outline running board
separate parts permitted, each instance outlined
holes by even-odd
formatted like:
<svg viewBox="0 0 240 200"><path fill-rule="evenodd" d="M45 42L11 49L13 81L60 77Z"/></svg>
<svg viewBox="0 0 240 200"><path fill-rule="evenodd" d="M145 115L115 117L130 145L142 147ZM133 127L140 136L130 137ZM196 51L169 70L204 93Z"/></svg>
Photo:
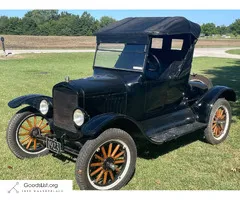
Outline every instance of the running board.
<svg viewBox="0 0 240 200"><path fill-rule="evenodd" d="M168 141L172 140L184 135L195 131L199 129L204 128L208 125L207 124L198 122L194 122L194 123L182 125L183 126L179 126L165 130L161 132L150 135L148 135L148 136L152 142L157 144L161 144Z"/></svg>

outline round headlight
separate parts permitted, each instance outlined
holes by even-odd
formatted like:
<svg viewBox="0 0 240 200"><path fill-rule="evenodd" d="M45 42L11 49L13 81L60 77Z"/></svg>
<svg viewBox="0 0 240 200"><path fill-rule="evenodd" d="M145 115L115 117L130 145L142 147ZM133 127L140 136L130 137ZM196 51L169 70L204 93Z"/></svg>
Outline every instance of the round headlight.
<svg viewBox="0 0 240 200"><path fill-rule="evenodd" d="M84 114L80 109L76 109L73 114L73 120L77 126L81 126L84 122Z"/></svg>
<svg viewBox="0 0 240 200"><path fill-rule="evenodd" d="M47 101L46 100L42 100L40 103L40 105L39 109L42 114L45 115L47 114L49 109L49 105Z"/></svg>

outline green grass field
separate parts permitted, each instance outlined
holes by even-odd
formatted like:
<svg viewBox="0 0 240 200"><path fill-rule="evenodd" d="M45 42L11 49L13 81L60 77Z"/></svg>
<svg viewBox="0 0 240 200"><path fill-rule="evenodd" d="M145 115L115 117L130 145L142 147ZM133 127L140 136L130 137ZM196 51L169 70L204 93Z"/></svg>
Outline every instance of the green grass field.
<svg viewBox="0 0 240 200"><path fill-rule="evenodd" d="M137 161L136 172L134 176L127 186L122 189L128 190L214 190L240 190L240 136L239 132L240 128L240 103L238 102L233 105L233 121L230 133L230 137L223 143L217 146L213 146L203 142L201 139L201 132L196 132L160 146L153 146L146 145L139 154ZM75 179L74 171L75 165L73 162L64 162L50 155L44 157L28 160L19 160L11 153L7 146L5 137L8 121L17 110L10 109L7 105L8 101L21 95L32 93L38 93L47 95L51 95L52 86L57 83L64 80L65 75L69 75L71 79L81 78L92 74L92 66L93 53L69 53L67 54L47 54L21 55L4 58L0 56L0 78L1 82L0 87L1 94L0 101L0 150L1 154L0 161L0 179L40 179L73 180L74 185L74 189L78 189ZM201 58L195 58L193 62L193 72L204 74L211 78L215 85L226 85L233 88L239 97L240 89L240 61L232 59L208 58L203 57Z"/></svg>
<svg viewBox="0 0 240 200"><path fill-rule="evenodd" d="M230 49L232 50L227 50L226 53L233 54L240 55L240 49Z"/></svg>

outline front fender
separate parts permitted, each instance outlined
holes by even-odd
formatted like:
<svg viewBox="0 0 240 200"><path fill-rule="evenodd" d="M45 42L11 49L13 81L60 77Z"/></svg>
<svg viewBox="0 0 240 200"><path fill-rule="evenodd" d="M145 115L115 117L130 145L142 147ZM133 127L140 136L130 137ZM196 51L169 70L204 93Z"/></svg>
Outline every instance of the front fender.
<svg viewBox="0 0 240 200"><path fill-rule="evenodd" d="M209 90L197 101L195 103L192 108L197 115L198 116L197 120L201 122L208 123L211 110L213 105L217 99L221 98L225 98L226 100L235 102L236 100L236 94L233 89L223 86L214 86Z"/></svg>
<svg viewBox="0 0 240 200"><path fill-rule="evenodd" d="M39 106L41 101L44 100L48 101L50 108L51 111L52 109L52 98L50 97L38 94L31 94L29 95L21 96L14 99L9 102L8 105L11 108L16 108L20 106L25 104L29 105L34 108L38 110L39 110Z"/></svg>
<svg viewBox="0 0 240 200"><path fill-rule="evenodd" d="M133 119L125 115L113 113L106 113L94 117L85 124L83 126L81 129L81 133L86 137L96 137L102 133L102 132L108 128L118 128L122 129L127 132L131 135L133 136L133 134L134 133L130 132L130 127L133 131L134 130L139 133L139 132L143 134L144 133L142 128L140 124Z"/></svg>

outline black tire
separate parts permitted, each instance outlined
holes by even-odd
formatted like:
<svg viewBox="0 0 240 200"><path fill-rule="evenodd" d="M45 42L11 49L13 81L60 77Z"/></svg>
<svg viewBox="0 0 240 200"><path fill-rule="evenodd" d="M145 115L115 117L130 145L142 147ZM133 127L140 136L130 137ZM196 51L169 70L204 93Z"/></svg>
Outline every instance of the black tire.
<svg viewBox="0 0 240 200"><path fill-rule="evenodd" d="M82 148L80 152L76 161L76 165L75 172L76 180L81 190L116 190L121 188L127 184L130 180L135 170L136 161L137 155L137 151L136 146L131 136L127 133L120 129L112 128L106 130L95 139L87 141ZM96 181L99 174L96 173L96 178L93 182L90 172L92 175L95 169L96 172L96 168L93 167L92 171L90 165L93 164L93 159L95 159L95 155L97 154L101 156L101 153L103 153L102 147L106 147L108 144L108 148L106 151L108 153L107 157L103 156L104 160L101 161L102 165L97 167L101 168L100 174L104 173L104 177L100 179L101 184ZM112 170L108 168L104 168L104 166L107 166L107 160L122 153L125 163L120 166L115 164L116 160L112 162L116 168L116 170ZM117 152L122 151L119 153L109 154L109 149L113 150L114 153L116 146L109 147L110 145L114 145L114 143L119 144L119 148ZM104 183L105 172L107 173L106 178L107 182ZM110 176L110 171L111 173L112 176ZM120 171L116 171L120 169Z"/></svg>
<svg viewBox="0 0 240 200"><path fill-rule="evenodd" d="M193 74L192 76L191 74L189 80L194 81L200 82L205 84L206 86L207 84L208 89L212 88L213 86L212 82L211 81L211 80L206 77L202 75Z"/></svg>
<svg viewBox="0 0 240 200"><path fill-rule="evenodd" d="M33 158L46 155L50 152L49 151L46 147L41 147L39 151L32 151L25 149L24 148L20 143L19 139L18 141L18 135L16 134L19 134L20 126L24 121L26 119L29 117L33 116L33 117L37 115L43 117L40 113L34 111L30 108L25 108L21 110L14 115L9 122L8 127L6 133L6 137L7 143L9 148L15 156L21 159L28 158Z"/></svg>
<svg viewBox="0 0 240 200"><path fill-rule="evenodd" d="M226 99L222 98L219 98L214 104L212 108L211 113L209 119L208 125L204 132L205 138L208 143L215 145L220 143L224 141L227 137L228 136L231 124L231 120L232 116L231 108L229 103ZM218 117L216 116L218 116L217 112L222 112L222 116ZM225 117L225 118L222 117L226 116Z"/></svg>

